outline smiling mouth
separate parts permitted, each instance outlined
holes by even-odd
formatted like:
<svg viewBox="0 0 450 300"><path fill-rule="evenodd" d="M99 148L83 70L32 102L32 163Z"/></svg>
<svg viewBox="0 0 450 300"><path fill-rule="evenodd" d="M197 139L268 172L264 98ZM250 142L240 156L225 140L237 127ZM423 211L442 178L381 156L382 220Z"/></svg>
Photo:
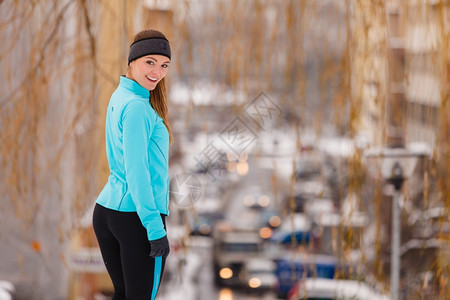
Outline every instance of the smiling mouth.
<svg viewBox="0 0 450 300"><path fill-rule="evenodd" d="M151 81L155 83L157 82L157 78L153 78L146 75L146 78Z"/></svg>

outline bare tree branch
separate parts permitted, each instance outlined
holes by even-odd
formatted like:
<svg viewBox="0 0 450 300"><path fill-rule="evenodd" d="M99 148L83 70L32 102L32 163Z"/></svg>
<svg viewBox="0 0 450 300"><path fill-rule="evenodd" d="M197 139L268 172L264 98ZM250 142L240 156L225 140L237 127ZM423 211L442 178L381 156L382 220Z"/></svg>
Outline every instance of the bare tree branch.
<svg viewBox="0 0 450 300"><path fill-rule="evenodd" d="M15 89L9 94L0 101L0 111L4 109L7 105L13 103L12 99L14 95L18 93L22 87L26 82L30 76L36 73L41 67L44 60L46 56L47 49L50 45L53 39L55 38L57 30L59 29L64 18L64 16L71 4L76 1L72 0L66 3L61 9L56 19L56 23L49 35L45 40L42 48L39 54L38 60L34 66L26 74Z"/></svg>
<svg viewBox="0 0 450 300"><path fill-rule="evenodd" d="M89 15L86 3L86 0L80 0L80 2L85 20L86 24L85 22L86 31L89 37L90 45L90 50L93 60L95 70L99 72L100 75L113 84L117 83L116 82L113 77L106 73L100 65L98 64L97 59L96 43L94 35L92 31L92 24Z"/></svg>

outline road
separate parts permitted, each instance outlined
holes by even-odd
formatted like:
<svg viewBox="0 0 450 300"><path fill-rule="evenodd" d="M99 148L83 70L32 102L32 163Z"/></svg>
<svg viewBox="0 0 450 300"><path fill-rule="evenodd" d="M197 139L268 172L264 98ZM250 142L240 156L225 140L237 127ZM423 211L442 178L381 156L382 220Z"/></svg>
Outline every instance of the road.
<svg viewBox="0 0 450 300"><path fill-rule="evenodd" d="M173 260L180 259L181 270L178 266L178 274L163 282L158 298L162 300L177 300L181 299L204 300L252 300L261 299L272 300L277 299L274 294L270 293L263 295L245 293L245 292L228 288L224 288L216 286L214 280L214 274L212 258L212 248L213 242L211 238L205 237L191 237L187 243L186 251L178 258L175 254L168 257ZM246 218L243 214L243 200L248 190L257 187L261 187L261 191L269 196L272 201L275 197L279 201L283 198L283 194L286 189L285 185L278 185L278 191L276 197L273 192L273 171L269 168L261 168L254 157L250 157L248 162L249 164L249 172L238 180L228 184L229 187L223 195L224 206L225 218L232 222ZM177 266L168 264L167 268L177 269ZM171 273L175 273L172 269Z"/></svg>

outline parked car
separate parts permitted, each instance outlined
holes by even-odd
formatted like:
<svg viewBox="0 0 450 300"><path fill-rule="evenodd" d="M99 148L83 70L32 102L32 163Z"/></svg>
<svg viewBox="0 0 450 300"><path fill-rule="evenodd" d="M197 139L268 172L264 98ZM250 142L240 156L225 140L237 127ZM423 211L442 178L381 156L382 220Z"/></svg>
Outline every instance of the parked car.
<svg viewBox="0 0 450 300"><path fill-rule="evenodd" d="M298 255L294 257L287 256L276 260L276 268L275 273L279 282L275 290L278 296L285 299L291 289L299 280L312 277L329 278L333 278L336 271L340 269L339 263L335 257L326 255Z"/></svg>
<svg viewBox="0 0 450 300"><path fill-rule="evenodd" d="M344 300L348 299L357 300L390 300L389 296L380 293L371 288L368 284L354 280L342 280L322 278L308 278L298 282L298 284L293 286L292 290L288 293L288 300L314 299L327 300L341 299Z"/></svg>
<svg viewBox="0 0 450 300"><path fill-rule="evenodd" d="M342 278L353 280L361 277L354 263L346 262L345 263L333 255L311 254L299 254L291 253L275 260L276 262L276 268L275 273L279 282L275 290L279 297L285 298L294 286L300 281L309 278L321 278L334 279L337 273Z"/></svg>
<svg viewBox="0 0 450 300"><path fill-rule="evenodd" d="M271 291L274 289L277 282L277 278L275 274L276 265L274 261L270 259L260 257L262 258L250 258L245 264L244 271L245 269L245 276L247 280L248 286L251 290L258 291Z"/></svg>
<svg viewBox="0 0 450 300"><path fill-rule="evenodd" d="M213 255L213 260L216 283L220 285L240 287L246 287L248 283L244 276L245 264L250 257L257 257L261 255L262 245L262 241L258 234L254 232L237 231L231 227L227 228L222 223L217 225L213 235L214 240Z"/></svg>
<svg viewBox="0 0 450 300"><path fill-rule="evenodd" d="M296 177L303 180L320 177L322 172L322 165L320 161L318 160L313 160L309 158L305 159L300 159L297 161L296 168Z"/></svg>
<svg viewBox="0 0 450 300"><path fill-rule="evenodd" d="M272 236L269 240L272 242L282 244L293 244L293 238L295 238L297 244L309 243L312 226L312 222L306 214L300 213L294 213L291 218L288 214L282 221L280 226L274 232Z"/></svg>
<svg viewBox="0 0 450 300"><path fill-rule="evenodd" d="M215 225L216 223L217 222L223 218L223 214L218 212L210 212L206 213L201 213L194 217L192 221L190 223L190 235L197 236L211 236Z"/></svg>

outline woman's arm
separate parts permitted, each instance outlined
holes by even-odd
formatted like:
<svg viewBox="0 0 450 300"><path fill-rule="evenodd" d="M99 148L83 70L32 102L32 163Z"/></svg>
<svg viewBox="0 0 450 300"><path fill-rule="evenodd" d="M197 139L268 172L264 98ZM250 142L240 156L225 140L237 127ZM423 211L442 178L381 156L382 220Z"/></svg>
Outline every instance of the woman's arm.
<svg viewBox="0 0 450 300"><path fill-rule="evenodd" d="M156 207L153 192L150 173L150 158L148 154L149 140L154 126L154 122L151 117L151 111L148 104L140 100L131 100L124 109L122 117L123 135L123 153L126 179L130 193L138 214L144 227L146 228L149 240L155 240L164 237L166 234L160 214Z"/></svg>

